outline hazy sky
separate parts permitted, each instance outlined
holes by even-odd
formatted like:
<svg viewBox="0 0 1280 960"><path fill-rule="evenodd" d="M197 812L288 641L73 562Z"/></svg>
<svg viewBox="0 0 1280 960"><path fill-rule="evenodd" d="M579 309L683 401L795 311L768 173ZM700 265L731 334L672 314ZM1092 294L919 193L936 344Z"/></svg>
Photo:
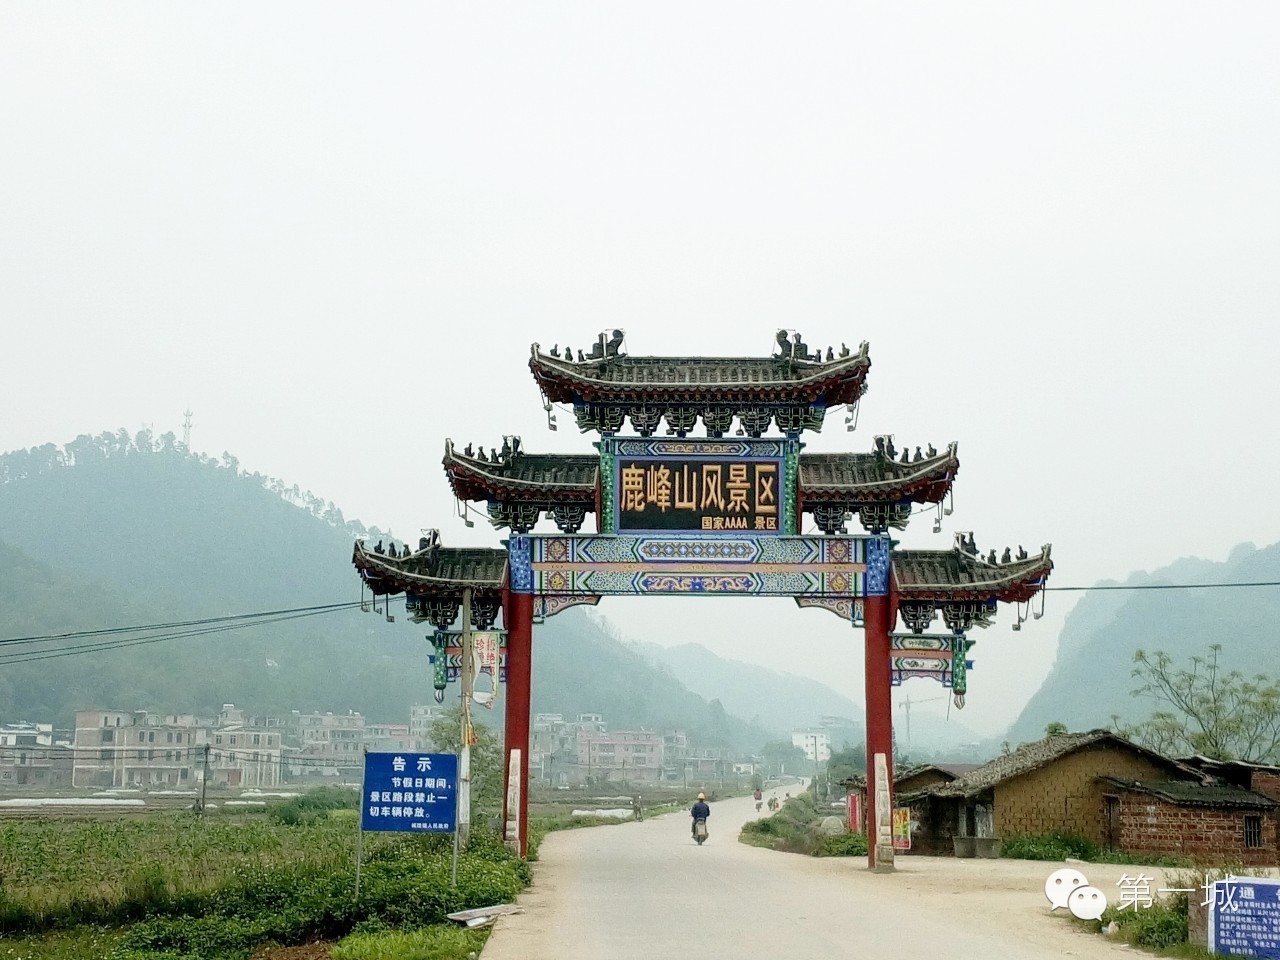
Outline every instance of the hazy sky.
<svg viewBox="0 0 1280 960"><path fill-rule="evenodd" d="M0 378L9 401L0 420L0 450L144 424L180 432L183 409L194 410L193 447L308 487L354 516L409 537L438 525L447 544L497 544L494 530L462 528L439 465L445 436L487 445L514 431L530 450L590 451L566 413L549 434L527 363L530 342L588 345L602 327L625 327L632 354L766 354L778 327L798 327L811 345L869 340L873 366L857 434L832 421L809 450L870 449L874 433L894 432L900 444L961 443L955 512L939 536L919 517L905 544L948 547L953 530L974 529L980 547L1054 543L1055 585L1084 584L1195 554L1221 560L1238 541L1280 541L1274 425L1280 289L1280 8L1273 4L1073 3L855 4L5 4L0 11ZM628 635L667 644L696 640L723 654L818 677L862 700L861 636L831 616L782 600L609 600L600 608ZM1050 617L1013 634L1008 613L978 637L965 722L986 733L1009 721L1050 667L1070 594L1050 596ZM913 680L912 697L940 697L938 686Z"/></svg>

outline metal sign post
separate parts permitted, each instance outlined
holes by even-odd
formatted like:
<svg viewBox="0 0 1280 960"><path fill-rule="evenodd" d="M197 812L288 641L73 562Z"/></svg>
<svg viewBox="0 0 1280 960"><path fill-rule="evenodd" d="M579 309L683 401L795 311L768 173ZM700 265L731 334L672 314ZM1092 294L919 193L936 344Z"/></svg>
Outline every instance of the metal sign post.
<svg viewBox="0 0 1280 960"><path fill-rule="evenodd" d="M357 836L355 886L355 900L358 904L360 886L362 859L362 844L363 828L361 822L364 814L357 818ZM363 808L364 802L368 749L365 745L362 749L363 758L360 797L360 803Z"/></svg>
<svg viewBox="0 0 1280 960"><path fill-rule="evenodd" d="M451 877L451 886L456 888L457 884L457 870L459 857L460 843L460 832L455 830L453 836L452 866ZM457 818L457 808L460 801L455 796L455 821Z"/></svg>
<svg viewBox="0 0 1280 960"><path fill-rule="evenodd" d="M457 808L458 842L463 845L468 841L470 828L471 742L472 731L470 710L474 681L472 657L472 592L469 587L463 590L462 611L462 658L460 679L462 708L460 753L461 767L458 784Z"/></svg>

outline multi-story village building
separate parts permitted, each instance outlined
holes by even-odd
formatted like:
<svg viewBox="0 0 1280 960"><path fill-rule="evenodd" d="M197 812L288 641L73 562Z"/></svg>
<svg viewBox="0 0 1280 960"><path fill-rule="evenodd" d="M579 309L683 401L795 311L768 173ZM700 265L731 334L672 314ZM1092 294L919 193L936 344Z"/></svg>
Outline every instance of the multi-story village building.
<svg viewBox="0 0 1280 960"><path fill-rule="evenodd" d="M626 782L659 782L662 777L664 752L663 736L651 731L594 732L580 729L576 735L577 758L575 776L588 780L616 780Z"/></svg>
<svg viewBox="0 0 1280 960"><path fill-rule="evenodd" d="M73 784L77 787L108 787L149 786L188 787L194 782L194 756L197 751L195 723L180 723L187 718L157 716L146 711L84 710L75 714Z"/></svg>
<svg viewBox="0 0 1280 960"><path fill-rule="evenodd" d="M568 720L560 713L544 713L535 715L531 730L530 753L531 776L557 786L565 786L585 781L588 775L585 762L579 763L578 738L580 733L603 735L607 729L602 715L591 713L578 714L575 719Z"/></svg>
<svg viewBox="0 0 1280 960"><path fill-rule="evenodd" d="M721 775L727 758L726 751L703 747L697 747L691 743L686 732L682 730L672 730L663 735L664 763L663 779L669 782L682 782L686 785L711 779Z"/></svg>
<svg viewBox="0 0 1280 960"><path fill-rule="evenodd" d="M200 743L209 745L209 784L213 786L259 788L278 786L282 782L284 745L282 729L251 718L232 704L225 704L214 727L199 727ZM203 777L204 761L200 756L198 777Z"/></svg>
<svg viewBox="0 0 1280 960"><path fill-rule="evenodd" d="M284 764L291 778L297 780L319 777L347 779L358 779L363 766L363 749L366 739L366 720L360 713L350 711L346 714L322 713L303 713L294 710L289 720L288 727L292 747L286 752Z"/></svg>
<svg viewBox="0 0 1280 960"><path fill-rule="evenodd" d="M192 715L161 715L143 711L86 710L76 712L72 785L78 787L159 787L193 789L208 774L210 785L233 787L269 787L280 783L282 746L280 730L259 726L232 705L225 705L218 718L202 718Z"/></svg>
<svg viewBox="0 0 1280 960"><path fill-rule="evenodd" d="M793 731L791 737L793 746L802 750L808 760L814 763L822 763L828 761L831 757L831 735L828 729L809 729L805 730Z"/></svg>
<svg viewBox="0 0 1280 960"><path fill-rule="evenodd" d="M417 749L408 724L366 724L364 745L371 751L383 752L406 751L413 751Z"/></svg>
<svg viewBox="0 0 1280 960"><path fill-rule="evenodd" d="M442 707L434 704L429 705L417 704L410 707L409 738L413 745L411 749L421 752L429 751L433 746L431 738L431 727L445 715Z"/></svg>
<svg viewBox="0 0 1280 960"><path fill-rule="evenodd" d="M0 788L25 786L66 787L71 785L73 751L67 742L57 742L52 724L19 722L0 726Z"/></svg>

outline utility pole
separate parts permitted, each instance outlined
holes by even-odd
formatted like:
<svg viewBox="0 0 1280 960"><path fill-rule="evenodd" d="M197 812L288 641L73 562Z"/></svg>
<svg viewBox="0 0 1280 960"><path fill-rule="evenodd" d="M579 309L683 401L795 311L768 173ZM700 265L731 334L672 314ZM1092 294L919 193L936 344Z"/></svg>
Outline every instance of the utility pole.
<svg viewBox="0 0 1280 960"><path fill-rule="evenodd" d="M472 592L470 587L463 590L461 643L462 647L462 659L460 677L462 711L461 724L460 769L458 788L458 821L457 828L460 842L465 846L469 838L471 815L471 800L470 739L471 735L470 706L473 685L472 666L471 612Z"/></svg>
<svg viewBox="0 0 1280 960"><path fill-rule="evenodd" d="M184 412L183 435L183 445L190 451L190 435L192 424L192 411L188 410Z"/></svg>
<svg viewBox="0 0 1280 960"><path fill-rule="evenodd" d="M207 741L204 745L203 768L203 772L201 789L200 812L203 816L206 806L207 787L209 774L209 761L211 745Z"/></svg>

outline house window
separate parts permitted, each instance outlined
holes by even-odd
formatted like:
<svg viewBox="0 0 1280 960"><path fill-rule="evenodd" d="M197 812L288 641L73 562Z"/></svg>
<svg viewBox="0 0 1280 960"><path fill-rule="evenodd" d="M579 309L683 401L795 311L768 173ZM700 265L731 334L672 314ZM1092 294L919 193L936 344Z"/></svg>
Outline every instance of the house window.
<svg viewBox="0 0 1280 960"><path fill-rule="evenodd" d="M1246 848L1258 848L1262 846L1262 836L1261 821L1262 819L1260 815L1245 815L1244 820L1244 844Z"/></svg>
<svg viewBox="0 0 1280 960"><path fill-rule="evenodd" d="M114 730L108 729L103 729L101 736L101 743L109 743L113 742L114 736Z"/></svg>

